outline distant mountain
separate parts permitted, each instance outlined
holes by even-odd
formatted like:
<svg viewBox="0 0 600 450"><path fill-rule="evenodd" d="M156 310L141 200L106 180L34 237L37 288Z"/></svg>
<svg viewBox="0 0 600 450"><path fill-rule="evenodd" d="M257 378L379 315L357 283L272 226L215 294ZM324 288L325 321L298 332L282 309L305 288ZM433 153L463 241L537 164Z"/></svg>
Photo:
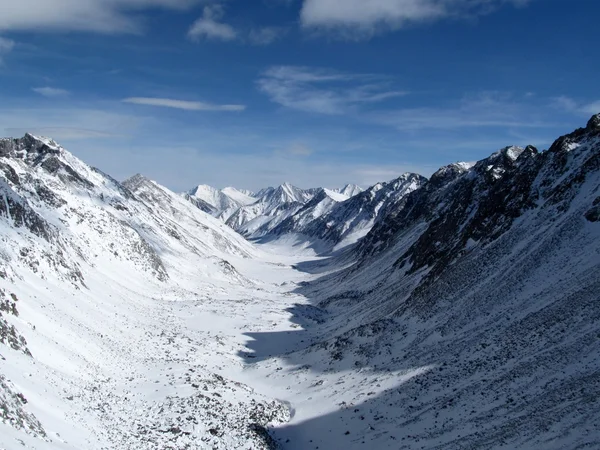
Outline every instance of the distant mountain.
<svg viewBox="0 0 600 450"><path fill-rule="evenodd" d="M187 200L194 204L200 209L216 217L226 220L240 207L254 203L257 200L247 193L233 188L229 187L222 190L218 190L208 185L199 185L183 195Z"/></svg>
<svg viewBox="0 0 600 450"><path fill-rule="evenodd" d="M267 235L273 228L292 215L318 195L327 192L326 197L335 202L344 201L362 191L360 187L353 185L347 185L343 188L335 190L329 190L321 188L301 189L287 182L275 188L273 187L264 188L255 193L230 187L221 190L205 185L198 186L183 195L186 199L202 210L222 220L235 230L248 238L257 238ZM325 212L323 204L320 211Z"/></svg>
<svg viewBox="0 0 600 450"><path fill-rule="evenodd" d="M308 203L292 215L288 217L270 231L268 235L272 237L290 234L298 235L299 239L306 242L320 242L319 247L320 251L333 248L341 248L354 243L370 231L379 215L389 209L401 208L401 203L407 194L421 187L428 180L420 175L407 173L396 179L387 183L379 183L355 195L351 198L332 198L331 192L323 190ZM357 192L353 188L345 192Z"/></svg>
<svg viewBox="0 0 600 450"><path fill-rule="evenodd" d="M340 189L335 189L334 191L343 195L344 195L349 198L354 196L362 192L363 192L363 190L360 186L353 184L347 184L347 185Z"/></svg>
<svg viewBox="0 0 600 450"><path fill-rule="evenodd" d="M318 190L314 189L303 190L288 183L285 183L276 188L267 188L260 191L256 194L256 202L250 205L243 206L236 210L226 221L227 224L244 236L250 238L256 238L264 235L283 220L298 211L304 204L312 199Z"/></svg>

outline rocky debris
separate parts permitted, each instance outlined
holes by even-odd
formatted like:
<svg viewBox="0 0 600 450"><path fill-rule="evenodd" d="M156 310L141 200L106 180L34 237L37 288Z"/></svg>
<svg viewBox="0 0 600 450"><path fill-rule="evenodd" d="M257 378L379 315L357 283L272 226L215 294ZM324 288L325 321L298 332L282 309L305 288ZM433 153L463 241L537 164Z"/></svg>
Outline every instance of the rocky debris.
<svg viewBox="0 0 600 450"><path fill-rule="evenodd" d="M23 394L16 392L15 387L0 373L0 421L16 429L43 440L48 441L47 435L42 425L34 415L25 410L27 402Z"/></svg>
<svg viewBox="0 0 600 450"><path fill-rule="evenodd" d="M30 357L32 356L31 353L27 347L27 343L24 337L20 334L18 332L14 325L11 325L4 316L9 314L15 317L19 316L17 305L18 300L17 296L13 293L7 296L4 290L0 289L0 343L6 345L14 350L19 351Z"/></svg>

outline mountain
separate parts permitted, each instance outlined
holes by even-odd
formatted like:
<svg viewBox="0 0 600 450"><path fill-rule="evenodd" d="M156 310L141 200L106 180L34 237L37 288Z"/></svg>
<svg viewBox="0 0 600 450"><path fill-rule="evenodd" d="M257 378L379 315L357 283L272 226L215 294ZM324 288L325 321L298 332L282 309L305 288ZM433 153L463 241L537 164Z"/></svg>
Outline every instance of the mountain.
<svg viewBox="0 0 600 450"><path fill-rule="evenodd" d="M258 238L269 234L272 229L288 218L292 216L316 196L323 194L329 199L339 203L363 191L359 186L349 184L340 189L330 190L321 188L301 189L289 183L285 183L276 188L272 187L264 188L255 193L230 187L219 190L206 185L200 185L186 193L182 195L201 210L221 219L238 232L249 238ZM324 203L319 210L324 213Z"/></svg>
<svg viewBox="0 0 600 450"><path fill-rule="evenodd" d="M591 118L586 127L558 139L546 152L531 148L507 147L474 164L453 164L440 169L423 186L404 197L403 207L389 209L353 251L353 265L343 268L332 259L320 281L306 285L302 291L328 320L316 328L323 341L285 357L289 364L319 365L328 373L353 367L374 371L381 385L394 372L402 375L402 383L353 406L289 428L281 435L301 438L292 448L307 446L310 433L342 423L351 436L355 433L372 448L568 448L599 447L600 435L594 431L600 415L593 399L600 396L600 360L597 349L600 318L600 114ZM326 436L313 443L328 449L338 445L337 436ZM298 307L294 321L301 322L308 314Z"/></svg>
<svg viewBox="0 0 600 450"><path fill-rule="evenodd" d="M257 238L265 235L274 227L287 218L295 213L305 204L313 198L320 189L312 189L304 190L296 187L288 183L285 183L276 188L267 188L260 191L255 195L257 199L255 203L241 207L231 214L226 223L245 237L250 238Z"/></svg>
<svg viewBox="0 0 600 450"><path fill-rule="evenodd" d="M251 196L248 192L243 192L234 188L229 187L222 190L217 189L207 185L199 185L183 195L187 200L194 204L200 209L216 217L226 220L240 207L254 203L257 200Z"/></svg>
<svg viewBox="0 0 600 450"><path fill-rule="evenodd" d="M340 189L335 189L334 191L343 195L349 198L354 196L362 192L363 192L363 190L360 186L353 184L347 184L347 185Z"/></svg>
<svg viewBox="0 0 600 450"><path fill-rule="evenodd" d="M313 245L320 253L335 249L343 248L356 242L372 228L380 214L385 214L387 210L400 209L404 198L411 192L421 187L428 180L420 175L407 173L392 181L385 183L379 183L349 198L344 196L333 198L331 192L323 190L308 203L294 214L288 217L270 231L268 237L272 239L288 235L296 236L298 242Z"/></svg>
<svg viewBox="0 0 600 450"><path fill-rule="evenodd" d="M253 205L273 212L264 236L284 239L301 231L308 245L344 248L327 256L302 255L287 246L252 245L220 220L204 212L189 201L139 174L121 183L80 161L51 139L31 136L0 141L0 447L50 450L125 448L136 450L167 448L330 449L599 448L600 302L600 114L592 117L586 126L560 138L545 152L531 147L506 147L478 162L447 164L427 179L412 173L349 197L327 189L302 190L288 186L263 190ZM291 228L278 236L272 233L286 222Z"/></svg>
<svg viewBox="0 0 600 450"><path fill-rule="evenodd" d="M122 183L80 161L53 140L27 135L21 139L0 139L0 401L0 448L72 449L129 448L185 448L209 435L212 448L234 448L242 446L265 448L265 436L250 428L273 421L286 421L287 407L217 373L222 362L214 349L200 359L194 355L198 348L209 348L214 339L203 320L198 320L200 331L185 330L185 320L210 293L213 304L261 291L261 285L236 269L259 256L259 251L219 220L203 212L180 196L138 174ZM197 383L202 383L203 397L196 394ZM210 434L208 429L219 428L218 436Z"/></svg>

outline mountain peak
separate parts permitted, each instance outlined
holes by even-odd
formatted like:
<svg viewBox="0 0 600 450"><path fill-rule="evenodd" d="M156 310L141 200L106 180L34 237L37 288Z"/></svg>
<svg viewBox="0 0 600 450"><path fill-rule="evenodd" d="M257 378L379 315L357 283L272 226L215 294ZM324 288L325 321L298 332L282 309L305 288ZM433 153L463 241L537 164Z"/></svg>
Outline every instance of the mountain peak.
<svg viewBox="0 0 600 450"><path fill-rule="evenodd" d="M152 180L139 173L138 173L122 181L122 185L126 187L132 191L134 191L140 187L147 184L152 183Z"/></svg>
<svg viewBox="0 0 600 450"><path fill-rule="evenodd" d="M214 193L218 191L217 189L211 186L204 184L200 184L195 187L188 192L190 196L191 195L196 196L202 193L207 192Z"/></svg>
<svg viewBox="0 0 600 450"><path fill-rule="evenodd" d="M336 190L335 191L348 197L349 198L364 191L363 190L360 186L359 186L355 184L346 184L342 189Z"/></svg>
<svg viewBox="0 0 600 450"><path fill-rule="evenodd" d="M14 156L24 157L29 160L31 160L44 155L61 155L65 149L52 139L44 137L35 136L30 133L26 133L24 137L16 139L8 138L0 139L0 156L7 156L16 157Z"/></svg>
<svg viewBox="0 0 600 450"><path fill-rule="evenodd" d="M586 128L591 131L596 130L600 130L600 113L593 115L588 122Z"/></svg>

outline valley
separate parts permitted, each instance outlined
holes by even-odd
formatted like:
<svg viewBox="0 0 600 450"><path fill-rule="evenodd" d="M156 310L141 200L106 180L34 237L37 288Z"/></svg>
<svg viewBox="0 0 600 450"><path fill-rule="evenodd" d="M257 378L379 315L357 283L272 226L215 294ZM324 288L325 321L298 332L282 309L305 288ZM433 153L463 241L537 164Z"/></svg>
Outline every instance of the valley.
<svg viewBox="0 0 600 450"><path fill-rule="evenodd" d="M454 163L439 169L429 179L410 173L365 189L298 189L288 184L258 192L201 188L179 195L139 174L121 182L79 160L52 139L33 136L0 140L0 227L0 448L61 449L335 449L594 448L600 445L600 359L597 346L600 338L600 212L600 115L593 116L585 127L558 138L549 149L506 147L475 163Z"/></svg>

